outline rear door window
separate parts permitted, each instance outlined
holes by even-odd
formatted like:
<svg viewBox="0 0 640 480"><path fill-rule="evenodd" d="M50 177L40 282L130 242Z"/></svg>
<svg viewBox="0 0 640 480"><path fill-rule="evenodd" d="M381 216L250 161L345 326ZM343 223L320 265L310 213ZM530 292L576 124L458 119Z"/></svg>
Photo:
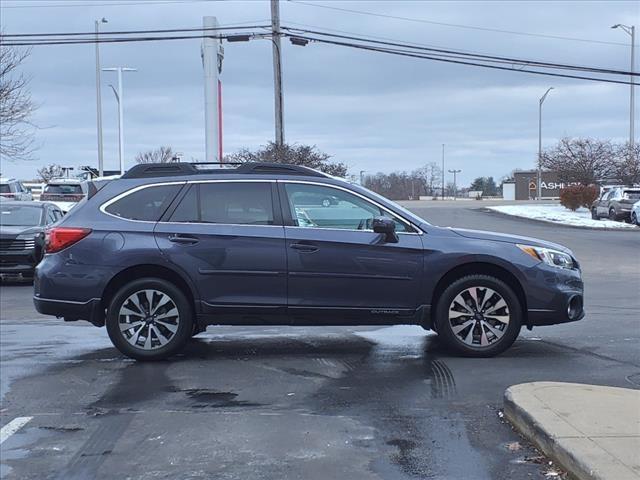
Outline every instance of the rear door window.
<svg viewBox="0 0 640 480"><path fill-rule="evenodd" d="M178 192L182 186L181 184L175 185L162 185L144 188L129 194L112 203L104 208L106 212L115 216L132 220L145 221L158 221Z"/></svg>
<svg viewBox="0 0 640 480"><path fill-rule="evenodd" d="M274 225L274 214L272 196L272 188L270 182L213 182L193 185L184 197L170 218L171 222L185 222L246 225Z"/></svg>

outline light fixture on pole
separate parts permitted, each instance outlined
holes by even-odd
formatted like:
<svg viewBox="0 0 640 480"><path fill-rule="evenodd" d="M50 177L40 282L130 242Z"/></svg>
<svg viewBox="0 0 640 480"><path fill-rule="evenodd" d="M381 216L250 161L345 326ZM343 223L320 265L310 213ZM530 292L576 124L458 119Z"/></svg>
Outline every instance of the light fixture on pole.
<svg viewBox="0 0 640 480"><path fill-rule="evenodd" d="M123 114L124 106L122 74L124 72L134 72L138 69L119 66L115 67L103 68L102 71L115 71L118 75L118 86L117 90L111 85L110 85L116 97L118 108L118 127L119 149L119 158L120 174L124 174L124 129Z"/></svg>
<svg viewBox="0 0 640 480"><path fill-rule="evenodd" d="M95 40L96 76L96 97L97 119L97 131L98 153L98 168L99 176L103 176L104 167L103 152L102 120L101 93L101 85L99 48L99 44L98 40L99 36L99 27L100 23L108 23L107 19L103 17L101 20L95 20Z"/></svg>
<svg viewBox="0 0 640 480"><path fill-rule="evenodd" d="M537 186L537 191L536 195L538 200L540 200L542 195L542 190L541 186L542 178L542 164L541 166L542 158L542 108L544 101L549 93L555 87L549 87L543 96L539 99L539 132L538 145Z"/></svg>
<svg viewBox="0 0 640 480"><path fill-rule="evenodd" d="M613 29L621 29L631 37L631 54L630 71L631 75L630 78L630 117L629 146L632 152L634 148L635 134L634 130L635 116L635 99L634 88L635 78L634 74L635 56L635 26L633 25L629 26L621 24L617 24L610 27Z"/></svg>
<svg viewBox="0 0 640 480"><path fill-rule="evenodd" d="M453 174L454 176L454 200L456 199L457 193L457 174L463 171L460 169L454 169L452 170L448 170L448 172Z"/></svg>

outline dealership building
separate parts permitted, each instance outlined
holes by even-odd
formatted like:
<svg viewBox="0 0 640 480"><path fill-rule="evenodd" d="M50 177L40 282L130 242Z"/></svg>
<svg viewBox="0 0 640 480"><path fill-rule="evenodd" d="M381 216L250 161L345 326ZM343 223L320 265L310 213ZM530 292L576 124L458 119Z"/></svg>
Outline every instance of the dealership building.
<svg viewBox="0 0 640 480"><path fill-rule="evenodd" d="M514 180L503 182L503 198L506 200L529 200L536 199L537 195L537 170L529 170L527 171L519 171L514 173ZM558 174L554 172L543 171L541 182L541 198L551 199L558 198L561 189L575 183L563 183L559 181Z"/></svg>

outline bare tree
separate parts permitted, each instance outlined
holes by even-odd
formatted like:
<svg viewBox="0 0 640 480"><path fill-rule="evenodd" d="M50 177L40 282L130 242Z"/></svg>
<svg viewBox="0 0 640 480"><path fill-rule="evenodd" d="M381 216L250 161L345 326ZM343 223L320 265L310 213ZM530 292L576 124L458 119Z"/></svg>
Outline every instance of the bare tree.
<svg viewBox="0 0 640 480"><path fill-rule="evenodd" d="M28 87L29 79L23 74L18 72L18 68L30 53L30 49L20 49L0 45L0 155L14 161L31 159L35 148L33 135L36 128L31 121L31 117L36 108L32 100Z"/></svg>
<svg viewBox="0 0 640 480"><path fill-rule="evenodd" d="M152 163L167 163L176 162L178 158L173 152L171 147L167 146L162 146L157 149L138 153L135 158L136 162L141 164Z"/></svg>
<svg viewBox="0 0 640 480"><path fill-rule="evenodd" d="M318 150L316 146L293 144L278 145L273 142L269 142L268 144L255 151L244 148L233 154L225 156L225 161L245 163L246 162L268 162L283 163L304 166L316 169L335 176L344 177L347 172L347 167L344 163L329 162L330 155Z"/></svg>
<svg viewBox="0 0 640 480"><path fill-rule="evenodd" d="M63 169L60 165L56 164L50 164L38 169L37 173L40 179L44 182L49 182L51 179L61 177L63 174Z"/></svg>
<svg viewBox="0 0 640 480"><path fill-rule="evenodd" d="M442 171L436 162L430 162L423 167L414 172L423 179L425 187L426 195L433 195L436 193L436 189L441 188L442 175Z"/></svg>
<svg viewBox="0 0 640 480"><path fill-rule="evenodd" d="M543 152L541 160L542 167L557 173L561 182L578 182L584 185L591 185L608 178L614 173L614 163L616 152L612 142L588 138L562 138L556 146Z"/></svg>
<svg viewBox="0 0 640 480"><path fill-rule="evenodd" d="M623 184L631 185L640 183L640 145L635 143L632 149L630 144L627 143L623 145L619 145L616 149L615 161L613 167L613 175Z"/></svg>

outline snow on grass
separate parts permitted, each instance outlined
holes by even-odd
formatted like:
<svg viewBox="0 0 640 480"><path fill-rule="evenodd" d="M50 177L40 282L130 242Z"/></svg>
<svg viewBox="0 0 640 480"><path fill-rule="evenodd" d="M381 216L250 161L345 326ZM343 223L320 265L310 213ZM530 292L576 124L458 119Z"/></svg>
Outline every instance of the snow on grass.
<svg viewBox="0 0 640 480"><path fill-rule="evenodd" d="M638 227L627 223L608 220L595 220L591 218L591 214L589 210L585 208L580 208L574 212L560 205L554 204L543 204L539 205L531 204L523 205L511 205L491 206L487 207L488 209L509 215L560 224L578 227L614 229L633 229Z"/></svg>

